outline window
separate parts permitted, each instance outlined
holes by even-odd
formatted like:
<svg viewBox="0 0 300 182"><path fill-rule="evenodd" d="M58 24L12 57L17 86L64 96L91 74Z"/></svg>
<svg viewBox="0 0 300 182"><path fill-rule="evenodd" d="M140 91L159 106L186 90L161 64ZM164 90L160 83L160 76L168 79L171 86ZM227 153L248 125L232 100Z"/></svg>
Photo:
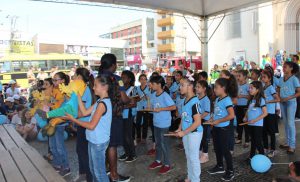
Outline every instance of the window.
<svg viewBox="0 0 300 182"><path fill-rule="evenodd" d="M166 14L164 14L163 13L162 18L166 18Z"/></svg>
<svg viewBox="0 0 300 182"><path fill-rule="evenodd" d="M128 29L128 35L132 34L131 33L131 29Z"/></svg>
<svg viewBox="0 0 300 182"><path fill-rule="evenodd" d="M115 33L115 38L118 38L118 32Z"/></svg>
<svg viewBox="0 0 300 182"><path fill-rule="evenodd" d="M121 30L120 35L120 37L123 37L123 32Z"/></svg>
<svg viewBox="0 0 300 182"><path fill-rule="evenodd" d="M227 17L227 39L240 38L241 36L241 17L239 12L237 13L235 13Z"/></svg>
<svg viewBox="0 0 300 182"><path fill-rule="evenodd" d="M77 60L66 60L66 69L70 69L75 66L77 65L78 66L79 65L79 61Z"/></svg>
<svg viewBox="0 0 300 182"><path fill-rule="evenodd" d="M162 44L166 44L167 42L165 38L163 41L162 39Z"/></svg>
<svg viewBox="0 0 300 182"><path fill-rule="evenodd" d="M33 66L35 68L40 68L45 70L49 69L47 67L47 61L45 60L40 60L36 61L32 61L30 62L31 66Z"/></svg>
<svg viewBox="0 0 300 182"><path fill-rule="evenodd" d="M12 67L14 72L27 72L30 65L30 62L28 61L13 61L12 63Z"/></svg>
<svg viewBox="0 0 300 182"><path fill-rule="evenodd" d="M58 66L58 69L63 69L64 67L64 61L62 60L49 60L48 63L49 63L49 67L51 68L55 66Z"/></svg>
<svg viewBox="0 0 300 182"><path fill-rule="evenodd" d="M170 27L170 30L173 30L174 28L172 24Z"/></svg>
<svg viewBox="0 0 300 182"><path fill-rule="evenodd" d="M0 73L12 72L11 71L11 66L9 61L5 62L0 62Z"/></svg>
<svg viewBox="0 0 300 182"><path fill-rule="evenodd" d="M162 27L162 31L166 31L166 27Z"/></svg>

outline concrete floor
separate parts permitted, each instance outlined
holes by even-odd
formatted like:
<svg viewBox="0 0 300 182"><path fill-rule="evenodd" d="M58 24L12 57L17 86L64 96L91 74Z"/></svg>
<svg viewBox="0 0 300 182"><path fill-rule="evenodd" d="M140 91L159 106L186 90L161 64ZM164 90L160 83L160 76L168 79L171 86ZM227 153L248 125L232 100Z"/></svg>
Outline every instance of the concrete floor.
<svg viewBox="0 0 300 182"><path fill-rule="evenodd" d="M163 175L159 175L158 170L148 170L147 168L150 163L153 162L154 158L149 156L145 155L150 146L150 140L147 141L147 145L138 145L136 149L138 158L135 162L128 164L121 162L118 163L118 169L120 174L128 175L132 176L132 182L176 182L185 179L186 175L186 164L184 151L178 151L175 147L179 141L178 139L172 138L170 143L171 145L171 158L173 165L173 170L169 174ZM271 181L275 177L287 175L288 165L273 165L267 174L258 174L252 171L250 166L245 161L249 152L249 148L245 149L240 145L236 145L234 153L234 165L236 176L235 181L247 182L254 181L260 182L265 181ZM78 166L77 155L75 149L76 141L75 143L75 138L70 138L66 143L71 170L72 174L65 179L68 181L72 181L76 178L78 171ZM285 151L278 149L277 154L272 161L275 162L289 162L297 160L300 160L300 122L297 122L297 150L295 155L287 155ZM212 150L212 145L210 144L209 148L210 160L208 163L201 165L202 170L201 181L220 181L221 176L212 176L207 173L207 170L216 164L215 156ZM47 151L47 143L34 141L29 143L38 150L43 156ZM278 136L277 143L281 143L284 138L284 134L282 125L280 125L280 135Z"/></svg>

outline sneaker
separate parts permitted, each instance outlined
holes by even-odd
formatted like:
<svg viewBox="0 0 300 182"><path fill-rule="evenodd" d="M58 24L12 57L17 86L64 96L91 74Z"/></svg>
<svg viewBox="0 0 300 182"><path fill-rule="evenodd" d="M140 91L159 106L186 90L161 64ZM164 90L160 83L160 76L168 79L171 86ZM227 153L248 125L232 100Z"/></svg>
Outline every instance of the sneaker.
<svg viewBox="0 0 300 182"><path fill-rule="evenodd" d="M235 176L234 177L234 172L232 171L226 171L226 172L221 179L224 181L229 181L233 180Z"/></svg>
<svg viewBox="0 0 300 182"><path fill-rule="evenodd" d="M237 140L236 139L235 144L241 144L243 142L241 140Z"/></svg>
<svg viewBox="0 0 300 182"><path fill-rule="evenodd" d="M147 155L151 156L155 155L156 151L155 149L150 149L147 153Z"/></svg>
<svg viewBox="0 0 300 182"><path fill-rule="evenodd" d="M202 154L200 158L200 163L202 164L208 162L209 160L208 154Z"/></svg>
<svg viewBox="0 0 300 182"><path fill-rule="evenodd" d="M127 163L130 163L136 161L137 160L137 156L133 156L135 157L126 157L128 158L124 161Z"/></svg>
<svg viewBox="0 0 300 182"><path fill-rule="evenodd" d="M74 181L75 182L82 182L86 181L86 175L84 174L79 174Z"/></svg>
<svg viewBox="0 0 300 182"><path fill-rule="evenodd" d="M162 163L160 162L154 161L151 165L150 164L148 168L152 170L152 169L156 169L157 168L162 167Z"/></svg>
<svg viewBox="0 0 300 182"><path fill-rule="evenodd" d="M124 155L120 156L118 160L120 161L124 161L128 158L126 154L122 154Z"/></svg>
<svg viewBox="0 0 300 182"><path fill-rule="evenodd" d="M119 178L117 179L110 179L110 182L128 182L132 179L130 178L132 177L126 176L119 175Z"/></svg>
<svg viewBox="0 0 300 182"><path fill-rule="evenodd" d="M159 174L163 175L169 173L171 171L171 167L169 166L167 166L163 165L159 171Z"/></svg>
<svg viewBox="0 0 300 182"><path fill-rule="evenodd" d="M70 168L65 168L67 169L63 169L58 173L63 177L67 176L71 174L71 172Z"/></svg>
<svg viewBox="0 0 300 182"><path fill-rule="evenodd" d="M270 152L266 155L270 158L273 158L275 156L275 152L276 151L273 150L269 151Z"/></svg>
<svg viewBox="0 0 300 182"><path fill-rule="evenodd" d="M212 175L215 174L221 174L225 173L224 167L220 167L216 166L215 167L209 170L208 169L208 173Z"/></svg>
<svg viewBox="0 0 300 182"><path fill-rule="evenodd" d="M54 168L56 172L60 172L61 171L61 167L59 166L52 165L53 169Z"/></svg>

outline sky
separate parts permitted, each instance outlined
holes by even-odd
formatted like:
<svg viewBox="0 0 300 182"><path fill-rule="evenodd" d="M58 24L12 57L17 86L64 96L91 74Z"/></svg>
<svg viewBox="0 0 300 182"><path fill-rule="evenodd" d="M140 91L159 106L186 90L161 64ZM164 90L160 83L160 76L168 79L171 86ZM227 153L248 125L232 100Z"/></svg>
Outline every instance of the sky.
<svg viewBox="0 0 300 182"><path fill-rule="evenodd" d="M107 7L100 7L80 5L74 5L57 3L20 0L0 0L0 29L10 29L10 19L6 16L18 16L16 26L17 30L33 33L57 34L61 35L65 35L67 34L96 36L109 32L110 28L118 25L139 19L145 17L154 17L155 13L130 10L119 9Z"/></svg>

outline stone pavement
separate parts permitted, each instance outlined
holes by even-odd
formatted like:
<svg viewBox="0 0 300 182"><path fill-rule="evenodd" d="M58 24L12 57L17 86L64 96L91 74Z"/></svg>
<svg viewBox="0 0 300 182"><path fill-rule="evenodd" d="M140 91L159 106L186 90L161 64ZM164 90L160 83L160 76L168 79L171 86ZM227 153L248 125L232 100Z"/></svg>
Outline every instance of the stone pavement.
<svg viewBox="0 0 300 182"><path fill-rule="evenodd" d="M132 176L132 182L176 182L186 178L186 168L184 151L178 151L175 147L179 140L172 137L170 144L171 148L171 159L174 168L169 174L163 175L158 174L159 169L153 170L148 170L147 167L154 159L154 157L150 157L146 155L147 147L150 147L150 139L148 145L140 145L136 147L138 158L135 162L128 164L121 162L118 163L118 168L120 173ZM248 155L250 148L245 149L240 145L235 145L235 152L233 156L236 177L234 181L248 182L253 181L259 182L270 181L275 177L287 175L288 167L287 165L273 165L269 172L265 174L258 174L252 171L250 166L245 161ZM284 163L293 161L300 160L300 122L296 122L297 130L297 149L295 155L287 155L285 151L278 149L276 156L271 160L274 162L280 162ZM78 170L77 156L75 148L76 143L74 138L70 138L66 143L72 174L65 179L70 182L76 178ZM209 147L210 160L208 163L201 165L202 170L201 181L213 181L215 182L220 181L221 175L213 176L208 174L207 170L216 164L214 152L212 150L212 143ZM36 141L29 143L34 147L43 155L47 152L47 143L44 143ZM282 142L284 138L283 126L280 123L280 134L277 140L278 144Z"/></svg>

